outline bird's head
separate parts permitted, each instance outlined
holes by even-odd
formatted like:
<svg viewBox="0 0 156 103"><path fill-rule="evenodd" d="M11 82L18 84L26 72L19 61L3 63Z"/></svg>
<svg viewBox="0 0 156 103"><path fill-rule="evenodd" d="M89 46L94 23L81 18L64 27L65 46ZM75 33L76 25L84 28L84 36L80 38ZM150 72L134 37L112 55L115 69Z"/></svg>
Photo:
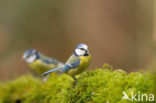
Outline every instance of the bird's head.
<svg viewBox="0 0 156 103"><path fill-rule="evenodd" d="M27 50L25 53L24 51L23 58L27 63L31 63L38 59L40 55L40 54L37 50L33 49L29 49L31 50Z"/></svg>
<svg viewBox="0 0 156 103"><path fill-rule="evenodd" d="M88 46L85 44L78 44L74 52L75 55L78 56L89 56L90 52L89 54Z"/></svg>

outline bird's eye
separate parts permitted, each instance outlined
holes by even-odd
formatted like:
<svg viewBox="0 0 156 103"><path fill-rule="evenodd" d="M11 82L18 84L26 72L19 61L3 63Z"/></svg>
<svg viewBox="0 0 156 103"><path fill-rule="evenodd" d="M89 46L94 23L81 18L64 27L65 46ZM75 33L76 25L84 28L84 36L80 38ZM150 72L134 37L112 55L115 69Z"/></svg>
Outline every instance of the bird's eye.
<svg viewBox="0 0 156 103"><path fill-rule="evenodd" d="M82 48L80 48L80 50L85 50Z"/></svg>

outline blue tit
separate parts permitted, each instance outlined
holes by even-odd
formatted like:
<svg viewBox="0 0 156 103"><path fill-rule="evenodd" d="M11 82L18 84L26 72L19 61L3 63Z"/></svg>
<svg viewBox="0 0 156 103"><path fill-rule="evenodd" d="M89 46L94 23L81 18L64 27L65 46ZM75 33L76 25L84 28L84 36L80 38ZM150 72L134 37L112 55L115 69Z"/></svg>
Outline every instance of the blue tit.
<svg viewBox="0 0 156 103"><path fill-rule="evenodd" d="M38 51L34 49L29 49L31 50L27 50L23 55L23 58L29 66L31 70L32 70L40 74L41 74L47 71L48 70L52 69L50 68L55 68L59 66L63 65L63 63L56 60L57 59L50 58L42 54Z"/></svg>
<svg viewBox="0 0 156 103"><path fill-rule="evenodd" d="M63 73L65 73L71 76L76 80L75 75L82 73L83 71L87 69L89 65L91 60L91 56L89 52L88 47L86 44L79 44L76 46L76 50L75 48L74 52L70 57L65 64L59 67L48 71L44 73L43 72L43 76L44 76L50 73L58 71L60 73L58 73L59 75Z"/></svg>

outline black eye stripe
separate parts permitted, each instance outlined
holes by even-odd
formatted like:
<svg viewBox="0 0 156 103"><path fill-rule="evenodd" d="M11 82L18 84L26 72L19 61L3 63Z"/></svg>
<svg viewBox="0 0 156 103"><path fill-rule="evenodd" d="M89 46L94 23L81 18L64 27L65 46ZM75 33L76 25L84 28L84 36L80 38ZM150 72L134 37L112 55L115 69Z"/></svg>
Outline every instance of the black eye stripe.
<svg viewBox="0 0 156 103"><path fill-rule="evenodd" d="M88 51L87 50L83 48L79 48L79 49L84 51L85 53L85 55Z"/></svg>
<svg viewBox="0 0 156 103"><path fill-rule="evenodd" d="M80 50L86 50L84 48L80 48Z"/></svg>

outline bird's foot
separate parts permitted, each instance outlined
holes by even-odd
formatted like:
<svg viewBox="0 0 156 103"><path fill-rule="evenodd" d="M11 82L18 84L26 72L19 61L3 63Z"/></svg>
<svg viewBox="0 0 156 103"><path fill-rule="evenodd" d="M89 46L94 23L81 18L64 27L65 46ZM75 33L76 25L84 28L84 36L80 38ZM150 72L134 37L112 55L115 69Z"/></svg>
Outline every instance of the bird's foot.
<svg viewBox="0 0 156 103"><path fill-rule="evenodd" d="M77 79L74 75L73 80L74 78L74 82L73 85L75 89L76 87L76 86L78 83Z"/></svg>

